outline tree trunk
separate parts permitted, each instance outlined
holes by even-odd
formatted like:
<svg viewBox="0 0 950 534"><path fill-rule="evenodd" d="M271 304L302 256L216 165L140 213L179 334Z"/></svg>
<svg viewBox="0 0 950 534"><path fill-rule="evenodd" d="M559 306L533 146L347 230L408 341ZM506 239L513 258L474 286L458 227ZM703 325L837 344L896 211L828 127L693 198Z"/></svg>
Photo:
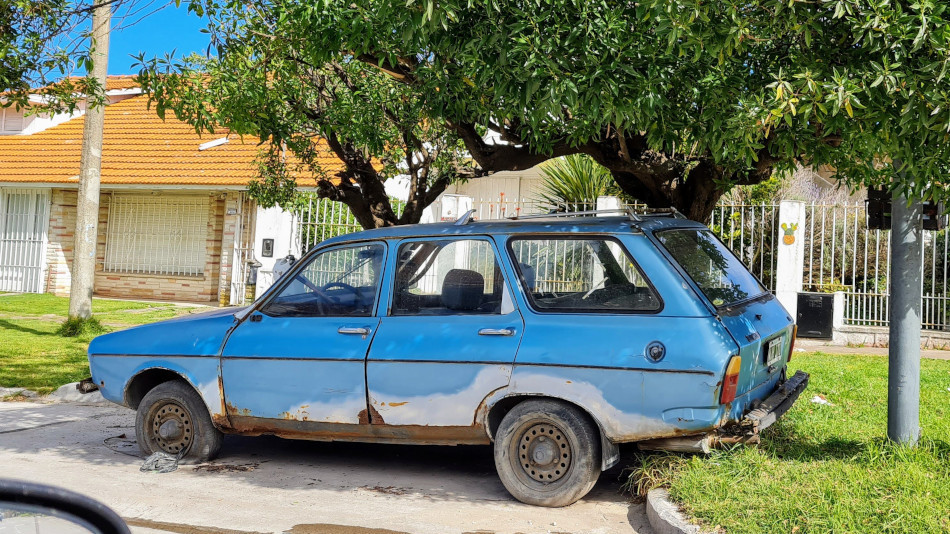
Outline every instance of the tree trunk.
<svg viewBox="0 0 950 534"><path fill-rule="evenodd" d="M69 305L68 316L72 319L89 319L92 314L92 297L94 289L95 260L97 243L101 168L105 105L97 106L92 103L92 95L87 95L87 109L85 113L80 168L80 179L78 191ZM104 91L107 80L107 69L111 16L111 5L107 3L96 7L93 12L90 54L94 59L90 74L98 80Z"/></svg>
<svg viewBox="0 0 950 534"><path fill-rule="evenodd" d="M612 175L623 192L653 208L674 208L691 220L707 223L720 198L726 192L718 188L717 183L721 177L721 171L711 163L702 161L690 170L685 179L679 176L665 172L669 167L663 166L664 172L646 176L625 171L612 171Z"/></svg>
<svg viewBox="0 0 950 534"><path fill-rule="evenodd" d="M689 219L708 224L712 213L721 197L726 191L720 189L716 183L721 183L722 173L720 169L704 159L688 173L685 179L680 181L676 188L672 190L672 205Z"/></svg>

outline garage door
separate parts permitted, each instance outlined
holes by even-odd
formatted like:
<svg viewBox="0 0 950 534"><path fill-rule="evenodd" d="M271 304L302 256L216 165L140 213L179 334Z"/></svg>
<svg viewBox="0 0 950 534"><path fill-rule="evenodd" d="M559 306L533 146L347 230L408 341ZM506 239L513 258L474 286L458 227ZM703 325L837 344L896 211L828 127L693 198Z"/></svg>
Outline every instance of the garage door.
<svg viewBox="0 0 950 534"><path fill-rule="evenodd" d="M50 195L47 189L0 189L0 292L41 292L43 288L43 273L49 216Z"/></svg>

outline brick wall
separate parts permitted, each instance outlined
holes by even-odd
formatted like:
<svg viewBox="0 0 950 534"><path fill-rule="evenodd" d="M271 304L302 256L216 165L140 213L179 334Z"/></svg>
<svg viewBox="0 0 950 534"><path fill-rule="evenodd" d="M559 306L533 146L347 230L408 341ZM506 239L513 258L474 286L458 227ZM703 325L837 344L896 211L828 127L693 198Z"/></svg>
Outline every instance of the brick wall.
<svg viewBox="0 0 950 534"><path fill-rule="evenodd" d="M218 297L220 305L229 305L231 298L232 271L234 267L236 239L241 219L242 197L239 193L232 192L227 194L224 204L224 211L222 236L219 245L220 268L218 282Z"/></svg>
<svg viewBox="0 0 950 534"><path fill-rule="evenodd" d="M204 303L218 302L218 289L220 284L222 251L222 233L225 226L226 201L222 194L205 194L209 203L209 215L206 227L206 251L204 272L197 276L178 276L143 274L130 274L105 271L104 266L110 195L105 192L100 199L99 226L94 293L98 296L200 302ZM66 190L53 190L48 252L47 256L49 268L47 291L59 295L68 295L70 283L69 270L71 266L77 192Z"/></svg>
<svg viewBox="0 0 950 534"><path fill-rule="evenodd" d="M77 192L59 189L52 189L51 194L50 219L48 234L46 292L52 293L59 296L68 296L71 282L71 269L74 238L77 196Z"/></svg>

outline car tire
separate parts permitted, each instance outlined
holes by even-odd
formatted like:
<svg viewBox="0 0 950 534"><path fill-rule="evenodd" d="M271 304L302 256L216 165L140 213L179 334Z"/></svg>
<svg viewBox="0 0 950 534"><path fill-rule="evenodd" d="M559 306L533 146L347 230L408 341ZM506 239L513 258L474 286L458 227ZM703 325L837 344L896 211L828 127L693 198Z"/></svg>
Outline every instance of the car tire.
<svg viewBox="0 0 950 534"><path fill-rule="evenodd" d="M182 381L177 380L161 383L146 394L138 406L136 418L136 436L141 452L147 456L160 451L181 457L178 462L184 464L206 462L216 457L221 447L223 435L213 424L209 413L202 399L190 385Z"/></svg>
<svg viewBox="0 0 950 534"><path fill-rule="evenodd" d="M596 426L584 412L574 406L554 400L528 400L517 405L507 413L501 422L495 436L494 455L497 472L503 484L512 496L524 503L549 507L567 506L579 500L593 488L601 472L599 432Z"/></svg>

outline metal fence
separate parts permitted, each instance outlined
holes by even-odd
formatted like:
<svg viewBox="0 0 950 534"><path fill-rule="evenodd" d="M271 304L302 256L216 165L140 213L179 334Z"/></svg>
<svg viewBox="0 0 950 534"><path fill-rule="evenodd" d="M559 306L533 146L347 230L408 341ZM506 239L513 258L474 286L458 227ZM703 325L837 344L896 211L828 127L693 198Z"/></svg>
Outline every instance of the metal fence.
<svg viewBox="0 0 950 534"><path fill-rule="evenodd" d="M813 204L806 207L806 222L803 234L805 241L805 261L804 286L806 291L828 292L841 291L845 293L845 324L861 326L888 326L890 282L890 230L868 230L866 222L866 213L864 204L830 205ZM946 230L936 231L925 230L922 241L923 277L922 326L927 329L947 329L950 324L950 300L948 296L948 238Z"/></svg>
<svg viewBox="0 0 950 534"><path fill-rule="evenodd" d="M324 198L318 198L314 195L308 195L303 205L294 211L294 216L296 224L296 236L299 243L301 252L305 253L322 241L333 237L363 230L353 214L345 204ZM403 203L393 200L393 206L397 217L402 215Z"/></svg>
<svg viewBox="0 0 950 534"><path fill-rule="evenodd" d="M720 204L713 212L708 225L764 285L769 290L774 292L776 288L776 269L777 247L779 240L778 224L779 210L778 204L740 204L732 205Z"/></svg>
<svg viewBox="0 0 950 534"><path fill-rule="evenodd" d="M804 239L805 257L803 284L805 291L845 293L845 323L858 326L884 326L888 324L890 280L890 231L867 229L864 203L832 205L814 204L806 206L805 226L797 233ZM770 291L776 290L777 250L784 236L779 226L779 204L720 204L706 223ZM922 325L925 329L950 329L950 299L948 295L948 264L950 260L950 238L945 230L924 232L923 246L924 266ZM300 240L304 251L326 238L362 229L343 204L314 199L298 213ZM554 207L536 200L507 198L501 195L496 198L471 200L476 218L485 220L558 211L584 211L596 208L596 201ZM623 206L640 210L643 205L631 204ZM434 208L435 213L443 213L438 203Z"/></svg>

